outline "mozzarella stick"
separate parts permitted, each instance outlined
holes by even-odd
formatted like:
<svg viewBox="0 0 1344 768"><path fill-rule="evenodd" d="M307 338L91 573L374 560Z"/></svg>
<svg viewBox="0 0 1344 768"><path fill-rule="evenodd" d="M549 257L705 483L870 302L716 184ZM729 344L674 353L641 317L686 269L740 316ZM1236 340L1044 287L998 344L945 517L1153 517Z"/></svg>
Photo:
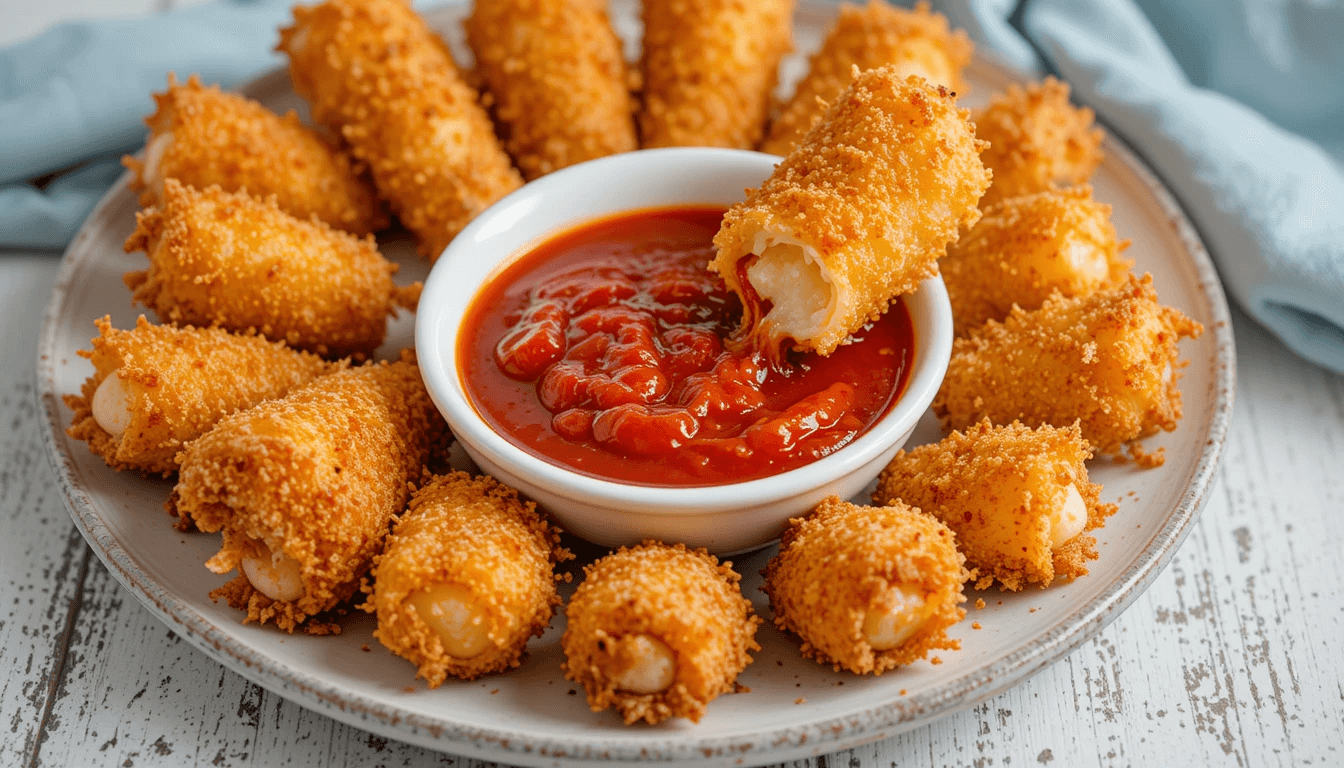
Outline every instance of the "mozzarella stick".
<svg viewBox="0 0 1344 768"><path fill-rule="evenodd" d="M610 24L604 7L587 0L494 0L476 3L465 23L467 39L476 57L476 71L483 79L493 102L493 114L503 133L505 147L528 181L576 163L638 148L621 44Z"/></svg>
<svg viewBox="0 0 1344 768"><path fill-rule="evenodd" d="M265 400L277 398L331 370L332 365L317 357L256 336L233 334L220 329L152 325L141 315L132 331L114 329L106 316L95 323L100 335L92 340L92 349L77 352L92 362L96 372L84 382L80 395L66 395L63 400L75 412L67 435L87 443L91 451L113 468L168 476L177 470L176 456L185 444L207 432L222 418Z"/></svg>
<svg viewBox="0 0 1344 768"><path fill-rule="evenodd" d="M740 575L702 550L647 541L637 547L623 548L584 568L586 576L566 607L568 626L562 640L566 677L583 685L593 712L615 707L628 725L642 719L653 725L670 717L684 717L698 723L710 701L733 688L735 679L751 661L750 652L759 649L753 637L759 620L739 590Z"/></svg>
<svg viewBox="0 0 1344 768"><path fill-rule="evenodd" d="M1181 414L1181 396L1177 387L1179 338L1198 338L1204 327L1176 309L1159 305L1150 274L1139 278L1130 275L1124 284L1078 299L1055 295L1033 312L1015 308L1002 323L992 321L955 342L947 374L932 406L947 428L964 429L986 418L999 425L1017 420L1033 428L1042 425L1067 426L1079 420L1082 434L1100 453L1115 454L1126 444L1160 430L1173 431Z"/></svg>
<svg viewBox="0 0 1344 768"><path fill-rule="evenodd" d="M826 108L852 81L854 66L863 71L891 64L899 77L918 75L934 86L942 86L961 95L969 89L961 74L972 58L973 45L963 31L950 31L946 16L930 12L928 2L919 2L913 11L895 7L882 0L871 0L864 8L843 3L837 19L820 48L811 58L808 73L799 83L794 94L773 121L761 151L785 156L805 134Z"/></svg>
<svg viewBox="0 0 1344 768"><path fill-rule="evenodd" d="M1093 126L1094 114L1091 109L1074 107L1069 102L1069 86L1049 76L1043 82L1029 85L1025 90L1014 84L1009 86L1006 94L996 95L988 105L975 113L974 119L979 137L990 144L981 157L994 174L994 182L981 202L985 206L1011 197L1043 191L1055 186L1086 184L1103 159L1100 148L1105 132Z"/></svg>
<svg viewBox="0 0 1344 768"><path fill-rule="evenodd" d="M356 158L369 165L377 189L404 225L417 236L421 254L432 261L476 214L522 184L495 135L489 117L477 101L476 92L462 80L446 46L402 0L330 0L317 6L294 8L295 25L282 30L279 49L288 55L295 90L310 102L315 120L342 134Z"/></svg>
<svg viewBox="0 0 1344 768"><path fill-rule="evenodd" d="M357 173L349 157L300 122L293 110L281 118L253 100L221 91L217 86L203 87L195 74L182 86L170 75L166 92L153 95L158 109L144 121L151 128L142 159L126 155L122 163L135 173L131 189L141 190L140 203L144 208L162 203L165 179L172 178L200 190L216 184L229 193L244 190L260 199L275 194L279 208L301 220L316 216L334 228L364 236L389 224L367 179Z"/></svg>
<svg viewBox="0 0 1344 768"><path fill-rule="evenodd" d="M555 562L573 557L559 545L559 531L545 523L531 502L523 503L515 491L486 476L476 478L459 472L429 478L411 497L409 510L397 523L373 569L373 588L365 609L377 614L378 626L373 635L392 652L414 663L432 689L451 676L467 680L518 666L529 638L544 633L560 600L556 588Z"/></svg>
<svg viewBox="0 0 1344 768"><path fill-rule="evenodd" d="M1047 588L1055 578L1076 578L1087 574L1086 561L1097 559L1095 538L1087 532L1102 527L1106 517L1116 512L1116 505L1100 503L1101 486L1090 482L1085 463L1093 454L1077 425L1059 428L1044 425L1033 430L1019 423L996 427L984 420L963 432L954 431L943 441L899 452L880 476L873 498L876 504L905 503L937 518L951 529L979 590L998 580L1004 589L1016 591L1028 583Z"/></svg>
<svg viewBox="0 0 1344 768"><path fill-rule="evenodd" d="M946 629L965 616L963 585L968 576L950 530L937 520L898 502L882 507L860 507L830 496L805 518L791 520L781 539L780 552L766 565L764 590L769 596L777 628L799 635L803 656L858 674L878 674L923 658L932 650L960 648L959 641L947 637Z"/></svg>
<svg viewBox="0 0 1344 768"><path fill-rule="evenodd" d="M1026 310L1037 309L1056 290L1066 297L1085 296L1103 288L1122 284L1133 263L1119 255L1130 243L1118 240L1110 218L1111 206L1093 201L1091 187L1084 186L1013 197L982 209L985 215L949 249L939 265L953 311L957 336L964 335L990 319L1003 320L1015 304Z"/></svg>
<svg viewBox="0 0 1344 768"><path fill-rule="evenodd" d="M371 236L359 238L331 228L318 220L301 221L280 210L273 199L258 200L244 193L228 193L215 186L199 191L168 178L161 206L137 213L137 229L124 244L126 252L145 251L150 263L148 270L127 273L124 278L136 301L150 308L165 322L220 327L241 332L256 330L268 338L331 357L371 353L384 339L387 316L396 314L398 306L413 307L420 285L402 289L391 280L398 266L381 257Z"/></svg>
<svg viewBox="0 0 1344 768"><path fill-rule="evenodd" d="M443 423L423 386L416 364L406 361L373 363L329 374L279 400L268 401L225 419L185 449L170 508L203 532L223 531L221 550L205 563L213 573L240 572L236 578L210 595L246 613L245 622L273 623L289 633L300 627L320 635L339 628L311 617L337 607L354 594L380 548L393 518L405 509L410 481L418 478L431 449L442 439Z"/></svg>
<svg viewBox="0 0 1344 768"><path fill-rule="evenodd" d="M643 148L678 146L711 146L752 149L760 142L768 116L781 58L792 49L792 0L643 0L644 37L642 62L643 102L639 123Z"/></svg>
<svg viewBox="0 0 1344 768"><path fill-rule="evenodd" d="M990 178L977 156L984 143L977 141L966 110L958 109L951 93L915 77L902 80L891 66L860 73L806 137L778 166L762 186L728 211L714 243L718 253L710 265L743 301L743 335L775 358L788 346L827 355L865 323L877 319L894 299L937 273L937 261L962 226L972 225L980 216L977 203Z"/></svg>

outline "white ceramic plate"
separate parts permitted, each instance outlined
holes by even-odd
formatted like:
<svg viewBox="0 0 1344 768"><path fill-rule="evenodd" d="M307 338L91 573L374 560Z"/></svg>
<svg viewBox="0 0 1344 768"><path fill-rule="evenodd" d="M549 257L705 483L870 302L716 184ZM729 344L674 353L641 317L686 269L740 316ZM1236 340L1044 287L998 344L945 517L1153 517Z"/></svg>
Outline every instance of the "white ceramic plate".
<svg viewBox="0 0 1344 768"><path fill-rule="evenodd" d="M653 727L624 727L612 713L591 713L560 674L562 617L530 645L529 661L513 672L474 682L450 682L433 691L413 679L414 668L384 650L371 636L373 620L362 613L346 618L342 635L330 637L289 636L270 627L243 626L236 612L206 596L224 581L201 565L219 546L216 536L175 532L162 508L171 484L113 472L63 432L71 416L59 396L77 391L92 369L75 351L88 346L94 319L110 313L115 327L131 327L137 314L119 277L144 265L143 254L124 255L120 245L133 228L136 199L121 183L103 199L65 255L39 344L38 384L49 419L48 452L76 523L112 574L178 634L230 669L284 697L358 727L426 747L510 763L553 766L645 759L678 764L742 765L775 762L844 749L916 727L1007 689L1072 651L1127 607L1169 560L1206 499L1229 424L1234 377L1232 336L1225 299L1197 235L1169 194L1133 155L1112 138L1104 147L1108 157L1094 179L1097 198L1112 204L1118 233L1135 241L1128 254L1154 276L1160 297L1206 325L1203 338L1183 344L1185 415L1178 431L1148 440L1149 447L1166 447L1167 463L1153 471L1098 460L1089 469L1121 509L1098 534L1100 558L1078 582L1015 594L983 593L987 605L952 630L963 649L940 654L943 664L920 663L876 678L837 673L801 658L795 643L767 624L757 633L763 649L739 681L752 690L713 701L700 724L676 720ZM814 50L835 12L831 6L803 2L795 28L800 51ZM302 108L282 71L255 81L247 91L275 109ZM1013 74L982 59L970 71L972 106L1011 81ZM773 549L738 560L745 591L763 617L770 614L757 575ZM384 242L384 251L405 265L401 277L413 281L427 271L404 242ZM432 10L428 19L460 49L460 6ZM639 40L634 2L614 3L616 26L630 42ZM387 351L412 344L413 317L402 317L392 326ZM938 439L936 424L926 414L910 445ZM786 63L786 87L806 69L801 54Z"/></svg>

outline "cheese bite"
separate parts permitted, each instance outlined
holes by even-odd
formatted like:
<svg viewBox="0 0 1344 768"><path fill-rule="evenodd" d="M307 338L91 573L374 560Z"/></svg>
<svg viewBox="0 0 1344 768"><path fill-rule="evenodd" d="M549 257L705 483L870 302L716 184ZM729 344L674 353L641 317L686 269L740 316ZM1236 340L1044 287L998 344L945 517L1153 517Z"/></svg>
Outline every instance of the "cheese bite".
<svg viewBox="0 0 1344 768"><path fill-rule="evenodd" d="M316 216L334 228L362 236L388 226L388 217L381 208L369 181L357 172L349 157L302 123L292 110L282 118L251 99L221 91L217 85L203 87L195 74L182 86L170 73L166 92L153 95L158 109L144 121L150 129L142 160L128 155L121 162L136 174L130 187L141 192L140 205L149 207L163 202L165 179L172 178L200 190L216 184L229 193L243 190L259 199L275 194L278 207L298 219Z"/></svg>
<svg viewBox="0 0 1344 768"><path fill-rule="evenodd" d="M1093 201L1091 187L1084 186L1014 197L984 208L984 216L948 249L939 266L949 296L957 335L964 335L989 320L1003 320L1015 304L1026 310L1038 309L1055 290L1067 297L1085 296L1103 288L1121 284L1133 263L1119 255L1130 243L1118 240L1110 218L1111 206Z"/></svg>
<svg viewBox="0 0 1344 768"><path fill-rule="evenodd" d="M162 205L137 214L137 229L125 242L125 252L144 251L150 262L149 270L126 273L125 279L135 301L150 308L165 322L220 327L239 332L254 330L271 339L330 357L371 354L383 341L388 316L395 316L398 306L413 307L421 285L399 288L391 279L399 267L380 256L372 237L358 238L315 220L302 221L280 210L273 199L259 200L241 192L229 193L214 185L201 192L168 178Z"/></svg>
<svg viewBox="0 0 1344 768"><path fill-rule="evenodd" d="M753 149L762 138L782 57L792 49L792 24L793 0L643 0L642 108L639 117L642 147L707 146Z"/></svg>
<svg viewBox="0 0 1344 768"><path fill-rule="evenodd" d="M1051 297L1039 309L1028 312L1016 307L1002 323L993 321L955 341L947 374L932 407L947 429L964 429L984 419L1000 425L1017 420L1029 426L1080 424L1082 434L1100 453L1115 454L1126 444L1160 430L1173 431L1181 414L1181 396L1177 387L1180 338L1197 338L1204 328L1176 309L1159 305L1150 274L1138 279L1131 274L1124 284L1080 298Z"/></svg>
<svg viewBox="0 0 1344 768"><path fill-rule="evenodd" d="M340 630L338 626L311 618L337 607L354 595L380 549L393 519L405 509L411 481L418 479L430 452L443 438L444 426L423 385L417 365L407 361L373 363L332 373L288 394L227 418L185 449L170 508L204 532L223 531L222 547L205 565L218 575L238 570L239 576L210 595L246 613L245 621L272 622L289 633L300 627L316 635Z"/></svg>
<svg viewBox="0 0 1344 768"><path fill-rule="evenodd" d="M966 110L956 108L953 94L915 77L903 78L890 66L860 73L815 126L762 185L729 210L714 241L717 253L710 266L743 301L743 335L777 359L787 347L827 355L867 322L877 319L894 299L937 273L937 261L961 229L981 217L977 204L990 179L978 156L984 144L977 140Z"/></svg>
<svg viewBox="0 0 1344 768"><path fill-rule="evenodd" d="M805 518L791 520L781 539L780 551L767 565L763 589L769 596L776 627L800 636L803 656L858 674L879 674L926 657L931 650L960 648L959 641L946 637L946 629L964 617L962 584L968 577L951 531L940 522L900 502L881 507L861 507L830 496Z"/></svg>
<svg viewBox="0 0 1344 768"><path fill-rule="evenodd" d="M1100 485L1089 482L1085 461L1093 455L1077 424L1062 428L1043 426L1032 429L1017 422L997 427L984 420L963 432L955 431L941 442L899 452L881 474L872 500L878 504L905 503L937 518L955 533L958 548L964 555L977 589L985 589L997 579L1005 590L1017 591L1025 585L1049 586L1055 578L1074 578L1087 574L1086 561L1097 559L1094 537L1086 532L1103 526L1105 518L1116 511L1116 505L1100 503Z"/></svg>
<svg viewBox="0 0 1344 768"><path fill-rule="evenodd" d="M84 384L79 395L66 395L63 400L75 412L67 435L87 443L91 451L116 470L132 470L168 476L177 470L176 455L186 444L210 430L220 419L268 399L277 398L333 369L333 365L318 357L254 335L238 335L219 329L151 325L142 314L132 330L115 330L106 316L95 322L100 335L92 340L92 349L77 352L92 362L96 371Z"/></svg>
<svg viewBox="0 0 1344 768"><path fill-rule="evenodd" d="M493 103L493 115L500 127L504 145L527 181L576 163L638 148L633 117L633 103L627 85L627 74L620 41L609 22L604 6L585 0L494 0L477 2L464 24L468 42L476 57L476 71L483 79Z"/></svg>
<svg viewBox="0 0 1344 768"><path fill-rule="evenodd" d="M809 71L799 83L793 96L782 108L772 124L760 151L785 156L807 132L825 109L852 81L854 66L862 71L886 65L893 66L898 77L919 76L933 86L943 86L954 93L963 94L969 89L961 74L972 58L973 45L963 31L950 31L946 17L930 11L928 2L920 2L911 10L895 7L882 0L870 0L865 7L842 4L836 21L818 51L811 57Z"/></svg>
<svg viewBox="0 0 1344 768"><path fill-rule="evenodd" d="M753 637L759 620L739 590L740 575L703 550L648 541L636 547L623 548L584 568L586 576L566 607L568 626L563 638L566 678L582 684L593 712L615 707L628 725L642 719L653 725L670 717L684 717L698 723L709 701L733 689L735 679L751 661L750 652L759 649Z"/></svg>
<svg viewBox="0 0 1344 768"><path fill-rule="evenodd" d="M418 237L420 254L433 261L475 215L523 183L496 137L490 119L477 100L477 93L463 81L446 45L402 0L329 0L317 6L294 8L295 24L282 30L278 49L288 55L295 90L311 103L314 120L341 134L356 158L370 167L379 195L388 201L402 223Z"/></svg>

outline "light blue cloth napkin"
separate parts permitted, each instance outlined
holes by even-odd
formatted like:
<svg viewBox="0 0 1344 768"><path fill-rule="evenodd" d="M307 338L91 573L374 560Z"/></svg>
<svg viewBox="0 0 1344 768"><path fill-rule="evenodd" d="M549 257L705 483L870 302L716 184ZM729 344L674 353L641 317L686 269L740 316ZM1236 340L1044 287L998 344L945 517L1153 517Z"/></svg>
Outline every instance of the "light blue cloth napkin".
<svg viewBox="0 0 1344 768"><path fill-rule="evenodd" d="M1045 59L1045 64L1071 83L1075 99L1094 108L1106 124L1145 157L1181 201L1199 229L1229 292L1246 310L1303 357L1344 374L1344 4L1336 0L1028 0L1019 9L1016 0L944 0L940 9L982 45L1031 70L1042 63L1024 43L1025 36Z"/></svg>

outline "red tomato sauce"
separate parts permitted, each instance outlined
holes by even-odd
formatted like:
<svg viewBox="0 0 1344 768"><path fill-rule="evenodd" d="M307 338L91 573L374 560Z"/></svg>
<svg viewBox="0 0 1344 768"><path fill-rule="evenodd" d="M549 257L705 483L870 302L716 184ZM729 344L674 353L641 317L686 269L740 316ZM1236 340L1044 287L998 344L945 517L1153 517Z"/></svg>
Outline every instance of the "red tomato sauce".
<svg viewBox="0 0 1344 768"><path fill-rule="evenodd" d="M712 244L725 208L681 207L628 212L597 220L553 237L506 267L481 290L467 311L459 338L460 375L474 408L501 436L536 456L594 477L650 486L699 486L724 484L774 475L813 462L852 441L888 411L907 384L915 345L908 311L902 301L827 358L791 352L780 366L772 366L759 354L732 354L724 345L741 320L741 303L706 266L714 255Z"/></svg>

